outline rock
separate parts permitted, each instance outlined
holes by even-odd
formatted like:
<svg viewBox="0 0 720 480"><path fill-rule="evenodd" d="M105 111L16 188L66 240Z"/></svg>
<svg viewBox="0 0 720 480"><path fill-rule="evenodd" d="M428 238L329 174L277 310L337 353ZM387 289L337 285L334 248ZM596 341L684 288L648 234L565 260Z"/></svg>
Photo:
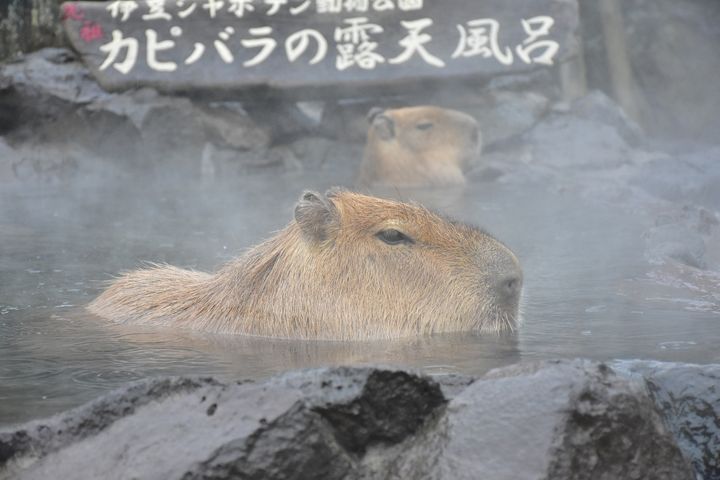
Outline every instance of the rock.
<svg viewBox="0 0 720 480"><path fill-rule="evenodd" d="M670 258L689 266L702 269L706 268L705 255L705 243L702 236L681 224L667 224L654 227L645 233L646 248L645 255L647 260L653 264L662 264Z"/></svg>
<svg viewBox="0 0 720 480"><path fill-rule="evenodd" d="M312 104L315 102L306 102L301 107L293 102L267 98L262 101L255 101L248 104L245 108L252 119L269 131L273 143L286 143L317 132L320 119L311 117L306 111L317 116L322 114L317 112L318 106Z"/></svg>
<svg viewBox="0 0 720 480"><path fill-rule="evenodd" d="M633 360L634 361L615 361L610 364L617 371L643 378L649 392L662 416L686 457L690 460L698 475L698 479L709 480L720 479L720 365L692 365Z"/></svg>
<svg viewBox="0 0 720 480"><path fill-rule="evenodd" d="M255 152L254 157L266 157L271 137L270 128L258 126L236 102L210 102L196 103L185 97L159 95L154 89L146 88L115 94L105 93L90 76L86 68L77 61L71 52L63 49L44 49L17 62L0 66L0 111L13 112L0 118L0 130L13 139L13 146L34 150L47 148L51 145L73 143L98 158L84 158L87 164L107 161L147 171L157 167L171 167L172 172L181 169L200 172L203 146L211 142L219 149L228 149L240 152ZM22 171L37 171L36 162L24 164ZM42 167L42 171L52 176L52 171ZM81 164L79 170L89 168ZM24 172L19 178L27 178Z"/></svg>
<svg viewBox="0 0 720 480"><path fill-rule="evenodd" d="M549 110L549 99L542 95L531 91L523 92L516 92L500 90L492 90L484 94L477 95L474 100L472 96L464 102L464 107L458 107L477 119L483 135L483 142L489 147L499 142L504 142L510 139L515 138L534 127Z"/></svg>
<svg viewBox="0 0 720 480"><path fill-rule="evenodd" d="M614 169L630 163L633 155L632 144L637 142L639 135L639 129L627 120L622 111L600 92L594 92L575 101L565 109L556 109L554 113L548 116L526 135L525 139L530 145L533 161L537 165L556 169L579 170L605 170Z"/></svg>
<svg viewBox="0 0 720 480"><path fill-rule="evenodd" d="M339 368L287 374L262 384L223 384L210 379L199 380L179 379L146 381L102 398L83 407L43 422L34 422L14 431L0 433L0 472L0 478L81 478L268 478L298 479L309 478L341 479L374 468L363 463L369 449L385 450L414 436L446 401L435 382L400 371Z"/></svg>
<svg viewBox="0 0 720 480"><path fill-rule="evenodd" d="M320 130L329 137L340 141L364 144L366 140L369 123L367 119L369 111L373 108L389 108L399 106L392 102L384 101L379 101L374 99L370 101L338 102L327 102L323 110L320 126Z"/></svg>
<svg viewBox="0 0 720 480"><path fill-rule="evenodd" d="M579 360L519 365L495 370L479 380L461 376L440 376L441 385L428 378L399 370L372 368L333 368L291 372L260 383L224 383L210 379L164 379L141 381L67 413L0 431L0 479L69 478L183 478L274 478L278 479L335 478L522 479L526 478L581 479L693 479L691 469L660 419L642 383L621 378L605 365Z"/></svg>
<svg viewBox="0 0 720 480"><path fill-rule="evenodd" d="M681 208L665 211L657 216L654 223L657 227L666 225L681 224L693 231L705 235L711 234L716 227L720 225L720 221L715 213L701 207L690 205L686 205Z"/></svg>
<svg viewBox="0 0 720 480"><path fill-rule="evenodd" d="M494 480L536 478L561 479L693 479L692 474L670 434L664 427L649 398L638 386L621 378L605 365L584 361L559 361L508 367L492 371L469 386L452 400L448 407L446 430L442 433L449 441L437 458L439 478L467 479L486 478Z"/></svg>
<svg viewBox="0 0 720 480"><path fill-rule="evenodd" d="M643 133L640 127L627 116L620 106L613 101L610 97L598 90L594 90L573 102L571 108L571 112L577 117L613 127L629 146L638 146L643 139Z"/></svg>
<svg viewBox="0 0 720 480"><path fill-rule="evenodd" d="M269 131L256 125L241 109L218 104L214 105L196 104L187 98L163 96L151 89L143 89L138 91L108 96L87 106L87 110L96 113L107 113L123 119L139 133L141 141L141 155L159 156L165 160L175 163L190 159L191 163L200 158L202 148L205 143L211 142L219 148L227 148L243 151L260 151L268 147L270 140Z"/></svg>
<svg viewBox="0 0 720 480"><path fill-rule="evenodd" d="M73 53L66 49L48 48L28 55L17 61L0 65L0 111L6 109L15 113L11 121L4 119L4 131L9 131L24 127L29 129L52 120L72 116L79 106L86 105L107 95L92 78L86 68L77 61Z"/></svg>
<svg viewBox="0 0 720 480"><path fill-rule="evenodd" d="M269 165L281 165L285 171L303 171L303 165L290 147L283 145L271 147L267 152L266 158L269 160Z"/></svg>
<svg viewBox="0 0 720 480"><path fill-rule="evenodd" d="M459 394L478 379L467 375L457 374L440 374L432 377L440 386L444 396L450 400Z"/></svg>
<svg viewBox="0 0 720 480"><path fill-rule="evenodd" d="M685 205L681 208L674 208L666 210L656 216L653 227L648 230L644 235L646 246L645 257L651 264L662 265L671 259L694 268L705 269L716 269L717 241L715 232L720 223L716 213L705 208L694 205Z"/></svg>
<svg viewBox="0 0 720 480"><path fill-rule="evenodd" d="M316 169L328 166L340 166L348 168L354 173L358 170L362 157L364 147L362 145L352 144L330 140L320 137L305 137L294 142L289 146L302 164L304 166L311 169Z"/></svg>
<svg viewBox="0 0 720 480"><path fill-rule="evenodd" d="M305 165L312 168L320 168L326 162L331 151L335 146L335 142L321 137L308 137L295 140L290 146L293 152L302 162Z"/></svg>
<svg viewBox="0 0 720 480"><path fill-rule="evenodd" d="M652 195L665 200L676 202L693 202L720 211L720 154L720 147L700 150L690 153L662 156L645 164L630 181Z"/></svg>
<svg viewBox="0 0 720 480"><path fill-rule="evenodd" d="M14 181L15 177L13 166L21 160L17 156L17 152L8 145L2 137L0 137L0 183Z"/></svg>
<svg viewBox="0 0 720 480"><path fill-rule="evenodd" d="M484 150L491 150L519 137L531 129L549 113L551 102L559 98L560 93L557 89L557 83L547 71L536 71L523 74L496 76L482 86L470 85L437 91L432 96L432 102L448 108L453 108L471 114L479 123L483 138Z"/></svg>

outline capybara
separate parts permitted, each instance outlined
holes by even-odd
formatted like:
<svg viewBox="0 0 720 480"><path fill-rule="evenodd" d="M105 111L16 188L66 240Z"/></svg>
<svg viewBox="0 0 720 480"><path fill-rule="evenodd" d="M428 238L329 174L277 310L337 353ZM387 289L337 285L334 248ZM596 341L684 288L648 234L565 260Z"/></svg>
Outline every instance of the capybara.
<svg viewBox="0 0 720 480"><path fill-rule="evenodd" d="M99 316L117 321L195 329L214 332L292 338L346 340L376 339L455 331L501 332L515 329L522 283L522 272L518 260L510 249L480 229L446 218L419 205L382 199L333 188L325 194L305 192L296 206L293 221L277 234L228 263L212 274L160 265L124 273L87 307Z"/></svg>
<svg viewBox="0 0 720 480"><path fill-rule="evenodd" d="M361 164L359 180L362 185L388 185L400 187L446 186L464 184L465 178L463 173L475 157L479 156L482 142L479 128L475 118L462 112L431 106L417 106L388 110L372 109L368 116L370 124L363 159Z"/></svg>

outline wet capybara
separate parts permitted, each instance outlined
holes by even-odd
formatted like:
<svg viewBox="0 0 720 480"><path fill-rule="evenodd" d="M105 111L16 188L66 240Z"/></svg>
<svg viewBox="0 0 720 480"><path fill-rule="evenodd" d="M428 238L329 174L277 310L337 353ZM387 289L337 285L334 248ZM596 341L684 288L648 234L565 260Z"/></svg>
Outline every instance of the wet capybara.
<svg viewBox="0 0 720 480"><path fill-rule="evenodd" d="M430 106L417 106L388 110L372 109L368 116L370 124L359 179L360 183L366 185L389 185L401 187L446 186L465 183L464 172L475 157L479 156L481 148L481 135L476 119L459 111Z"/></svg>
<svg viewBox="0 0 720 480"><path fill-rule="evenodd" d="M159 265L122 274L87 308L103 318L132 323L170 326L216 332L290 338L348 340L375 339L454 331L503 332L515 328L523 275L518 260L511 250L482 230L441 216L419 205L382 199L333 188L324 195L312 192L304 193L295 208L295 218L279 233L226 264L213 274Z"/></svg>

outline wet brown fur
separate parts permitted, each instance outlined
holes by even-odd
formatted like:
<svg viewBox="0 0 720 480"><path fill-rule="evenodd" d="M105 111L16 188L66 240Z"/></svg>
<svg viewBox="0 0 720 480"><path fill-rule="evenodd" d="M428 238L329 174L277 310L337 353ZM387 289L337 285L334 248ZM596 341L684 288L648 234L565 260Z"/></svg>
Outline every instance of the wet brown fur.
<svg viewBox="0 0 720 480"><path fill-rule="evenodd" d="M419 106L371 112L369 118L370 123L364 155L360 171L360 182L365 185L381 184L401 187L458 185L465 182L464 171L472 160L481 152L481 138L477 122L471 116L458 111L431 106Z"/></svg>
<svg viewBox="0 0 720 480"><path fill-rule="evenodd" d="M494 286L498 279L509 274L522 278L517 258L507 247L476 228L448 220L419 206L334 189L324 196L307 192L296 207L296 219L274 236L224 266L214 274L191 271L165 265L157 265L123 274L87 308L102 317L123 322L181 327L214 332L293 338L347 340L386 338L451 331L499 332L515 328L518 298L506 301L498 297ZM376 237L377 232L389 228L397 229L415 240L412 244L388 245Z"/></svg>

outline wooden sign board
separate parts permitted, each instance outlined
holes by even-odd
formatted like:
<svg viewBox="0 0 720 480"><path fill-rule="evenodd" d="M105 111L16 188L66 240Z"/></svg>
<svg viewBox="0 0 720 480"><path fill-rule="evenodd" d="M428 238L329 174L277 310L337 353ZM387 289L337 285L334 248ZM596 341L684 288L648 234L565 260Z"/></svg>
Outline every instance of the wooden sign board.
<svg viewBox="0 0 720 480"><path fill-rule="evenodd" d="M575 52L578 21L577 1L573 0L122 0L105 2L68 2L61 5L65 30L73 46L104 88L113 92L148 85L163 91L236 92L259 87L304 93L311 96L376 88L400 89L423 82L463 78L482 78L555 66Z"/></svg>

